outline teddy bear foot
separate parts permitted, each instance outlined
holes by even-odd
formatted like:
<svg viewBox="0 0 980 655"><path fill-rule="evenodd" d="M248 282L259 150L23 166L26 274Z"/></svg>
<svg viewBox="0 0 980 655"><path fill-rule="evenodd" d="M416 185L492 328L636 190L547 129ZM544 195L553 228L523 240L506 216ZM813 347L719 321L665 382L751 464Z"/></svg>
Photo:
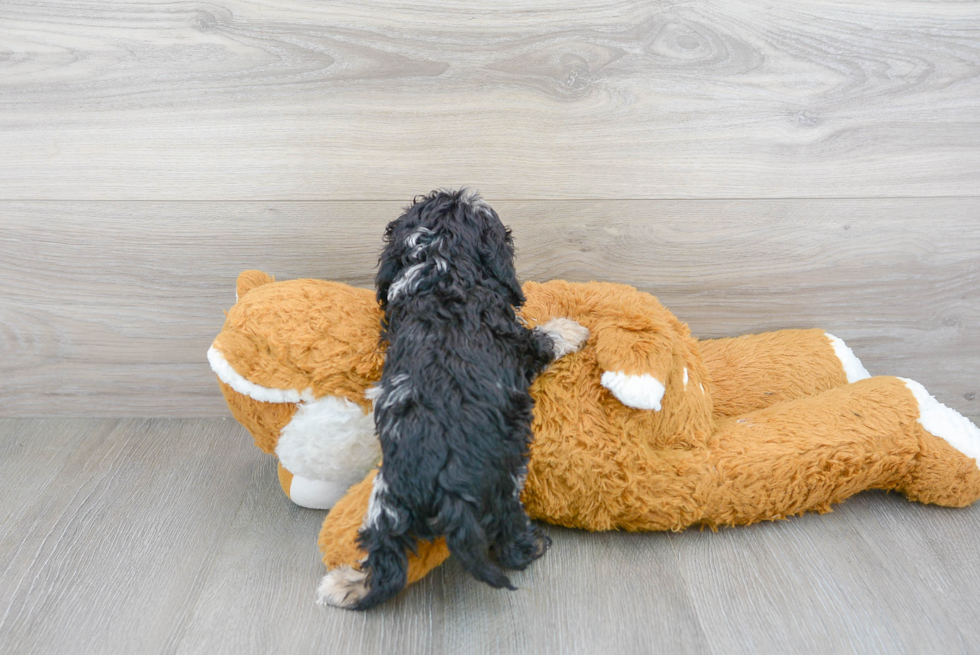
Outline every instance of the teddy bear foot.
<svg viewBox="0 0 980 655"><path fill-rule="evenodd" d="M354 569L349 566L341 566L327 572L323 577L318 585L316 592L316 604L321 605L327 605L347 609L353 609L368 593L367 580L367 573Z"/></svg>
<svg viewBox="0 0 980 655"><path fill-rule="evenodd" d="M916 427L919 441L919 451L907 480L898 489L911 500L951 507L964 507L980 498L980 429L964 416L936 400L922 385L912 380L900 378L912 393L919 405L919 415Z"/></svg>
<svg viewBox="0 0 980 655"><path fill-rule="evenodd" d="M293 475L279 463L278 468L278 475L281 487L292 502L301 507L320 510L331 509L348 490L350 485L341 482L309 479L298 475Z"/></svg>

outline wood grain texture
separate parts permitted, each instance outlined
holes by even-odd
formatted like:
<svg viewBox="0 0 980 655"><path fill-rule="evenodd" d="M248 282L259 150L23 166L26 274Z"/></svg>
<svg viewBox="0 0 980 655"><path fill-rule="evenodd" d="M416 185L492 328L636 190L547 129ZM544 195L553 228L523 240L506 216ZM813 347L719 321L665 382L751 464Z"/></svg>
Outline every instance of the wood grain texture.
<svg viewBox="0 0 980 655"><path fill-rule="evenodd" d="M980 186L980 6L973 2L712 0L676 2L564 0L475 3L447 0L435 3L290 0L110 3L49 1L0 5L0 199L400 199L439 185L477 184L494 199L951 196L974 195Z"/></svg>
<svg viewBox="0 0 980 655"><path fill-rule="evenodd" d="M723 530L717 533L688 531L669 535L704 631L713 636L713 652L870 653L973 653L976 649L972 602L962 600L966 585L976 582L972 553L943 559L934 549L934 543L963 544L973 519L948 509L910 504L898 495L874 492L860 494L826 515L807 515L782 522ZM967 579L953 589L939 587L937 579L951 586L946 566L960 567ZM976 507L967 510L971 517L977 516Z"/></svg>
<svg viewBox="0 0 980 655"><path fill-rule="evenodd" d="M6 653L165 652L160 648L172 642L195 599L247 488L269 480L269 461L263 461L240 426L231 420L195 421L50 421L0 423L0 441L8 451L10 443L29 443L28 448L43 448L63 463L56 476L40 475L49 481L28 499L13 499L16 515L5 523L0 545L4 566L0 574L0 638ZM5 465L12 489L3 491L4 505L20 480L31 484L36 470L45 468L44 458L28 453Z"/></svg>
<svg viewBox="0 0 980 655"><path fill-rule="evenodd" d="M902 375L918 380L944 403L977 418L980 360L980 205L975 199L493 202L516 236L519 272L523 279L605 280L632 284L656 295L701 337L729 336L774 329L821 326L847 341L873 373ZM318 277L371 287L383 225L398 213L402 203L342 202L294 203L0 202L0 273L6 281L0 305L0 416L224 416L228 414L204 355L234 300L234 279L241 270L258 267L281 278Z"/></svg>
<svg viewBox="0 0 980 655"><path fill-rule="evenodd" d="M292 506L277 486L273 460L259 452L233 420L174 420L0 419L0 510L4 519L0 548L0 642L11 655L70 652L234 655L305 652L353 655L396 652L404 655L648 653L653 652L765 655L791 653L976 653L980 574L980 506L957 510L912 504L895 494L862 493L828 513L732 529L645 534L589 533L546 526L555 546L540 560L514 578L518 592L494 591L472 580L453 559L388 604L365 614L315 606L312 596L322 569L314 542L324 513Z"/></svg>

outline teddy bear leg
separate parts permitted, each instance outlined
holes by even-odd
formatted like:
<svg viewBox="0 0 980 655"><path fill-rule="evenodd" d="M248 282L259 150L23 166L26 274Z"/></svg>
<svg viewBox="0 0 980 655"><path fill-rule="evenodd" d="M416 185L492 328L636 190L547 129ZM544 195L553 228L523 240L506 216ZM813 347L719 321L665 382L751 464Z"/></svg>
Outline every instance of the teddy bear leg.
<svg viewBox="0 0 980 655"><path fill-rule="evenodd" d="M787 330L730 338L703 340L697 343L712 382L711 391L715 415L719 417L737 416L786 401L810 396L870 377L867 371L844 341L820 329Z"/></svg>
<svg viewBox="0 0 980 655"><path fill-rule="evenodd" d="M934 400L917 398L913 387L900 378L874 377L807 398L790 401L735 418L723 419L709 446L709 469L713 475L703 520L707 525L746 524L814 510L823 511L859 491L874 488L899 490L915 500L951 505L965 505L980 497L980 477L972 454L962 452L974 447L980 453L980 438L971 422L945 407L940 413ZM934 422L930 417L941 414Z"/></svg>
<svg viewBox="0 0 980 655"><path fill-rule="evenodd" d="M366 574L360 570L361 564L367 555L358 544L358 534L367 511L376 470L360 482L350 487L346 495L335 504L323 523L318 542L327 571L317 589L316 599L318 603L348 608L367 593ZM450 555L443 538L432 542L421 541L416 544L416 552L408 554L408 584L412 583L422 578L446 559Z"/></svg>

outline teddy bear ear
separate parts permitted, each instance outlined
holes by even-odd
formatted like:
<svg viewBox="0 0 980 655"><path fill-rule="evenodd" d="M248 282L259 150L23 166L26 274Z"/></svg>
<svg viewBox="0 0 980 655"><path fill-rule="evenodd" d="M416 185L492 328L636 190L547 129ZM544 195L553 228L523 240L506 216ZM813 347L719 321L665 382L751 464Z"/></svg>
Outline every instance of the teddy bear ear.
<svg viewBox="0 0 980 655"><path fill-rule="evenodd" d="M237 279L236 288L237 298L240 299L249 291L256 287L275 282L273 277L261 271L255 270L249 270L241 273Z"/></svg>

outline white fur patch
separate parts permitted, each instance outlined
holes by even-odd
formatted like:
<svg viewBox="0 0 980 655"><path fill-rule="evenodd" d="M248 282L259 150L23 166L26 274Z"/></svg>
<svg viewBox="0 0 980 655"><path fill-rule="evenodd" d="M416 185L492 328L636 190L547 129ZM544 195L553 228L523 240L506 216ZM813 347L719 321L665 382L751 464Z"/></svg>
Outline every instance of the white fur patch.
<svg viewBox="0 0 980 655"><path fill-rule="evenodd" d="M943 439L956 449L965 455L976 460L978 467L980 467L980 429L967 418L955 410L944 405L934 398L920 383L904 378L900 378L913 393L919 405L920 415L918 420L925 430L934 435Z"/></svg>
<svg viewBox="0 0 980 655"><path fill-rule="evenodd" d="M665 392L665 385L649 374L635 375L628 375L622 372L607 372L602 373L601 384L612 392L615 397L625 405L639 409L659 411L661 407L661 401Z"/></svg>
<svg viewBox="0 0 980 655"><path fill-rule="evenodd" d="M843 340L829 333L825 332L825 336L830 340L835 352L841 363L847 378L847 382L851 383L872 377L860 360L846 344Z"/></svg>
<svg viewBox="0 0 980 655"><path fill-rule="evenodd" d="M320 480L314 480L294 475L290 484L289 497L296 505L311 509L331 509L346 492L351 484Z"/></svg>
<svg viewBox="0 0 980 655"><path fill-rule="evenodd" d="M423 226L419 226L410 234L406 237L405 242L406 246L413 249L417 248L419 239L423 236L432 233L430 229Z"/></svg>
<svg viewBox="0 0 980 655"><path fill-rule="evenodd" d="M391 377L388 381L388 387L378 394L382 408L386 409L394 405L399 404L409 399L413 394L409 375L405 374L399 374Z"/></svg>
<svg viewBox="0 0 980 655"><path fill-rule="evenodd" d="M373 412L365 413L360 406L346 399L334 396L327 396L316 401L300 403L291 421L281 429L276 452L282 465L294 475L309 479L349 485L361 480L377 463L381 455L380 443L376 437Z"/></svg>
<svg viewBox="0 0 980 655"><path fill-rule="evenodd" d="M375 527L382 512L393 522L397 519L397 512L392 508L386 504L384 497L388 489L387 485L383 478L382 471L379 471L372 483L372 493L369 499L369 503L366 515L362 522L362 526L366 526Z"/></svg>
<svg viewBox="0 0 980 655"><path fill-rule="evenodd" d="M404 291L411 293L416 288L422 271L426 264L426 262L415 264L404 269L390 286L388 292L388 301L393 300Z"/></svg>
<svg viewBox="0 0 980 655"><path fill-rule="evenodd" d="M314 400L312 389L308 388L302 391L296 390L269 388L252 383L236 372L216 347L212 345L209 349L207 355L210 366L220 380L237 392L261 402L278 403L295 403Z"/></svg>
<svg viewBox="0 0 980 655"><path fill-rule="evenodd" d="M366 583L367 574L347 566L342 566L329 571L323 577L318 585L316 592L316 603L320 605L328 605L343 608L351 608L359 601L365 597L368 591Z"/></svg>
<svg viewBox="0 0 980 655"><path fill-rule="evenodd" d="M559 359L567 354L579 351L585 344L590 334L589 330L572 319L564 318L553 318L537 328L549 336L554 343L555 359Z"/></svg>
<svg viewBox="0 0 980 655"><path fill-rule="evenodd" d="M687 384L688 386L689 376L688 369L685 367L683 370L683 386L686 391Z"/></svg>

